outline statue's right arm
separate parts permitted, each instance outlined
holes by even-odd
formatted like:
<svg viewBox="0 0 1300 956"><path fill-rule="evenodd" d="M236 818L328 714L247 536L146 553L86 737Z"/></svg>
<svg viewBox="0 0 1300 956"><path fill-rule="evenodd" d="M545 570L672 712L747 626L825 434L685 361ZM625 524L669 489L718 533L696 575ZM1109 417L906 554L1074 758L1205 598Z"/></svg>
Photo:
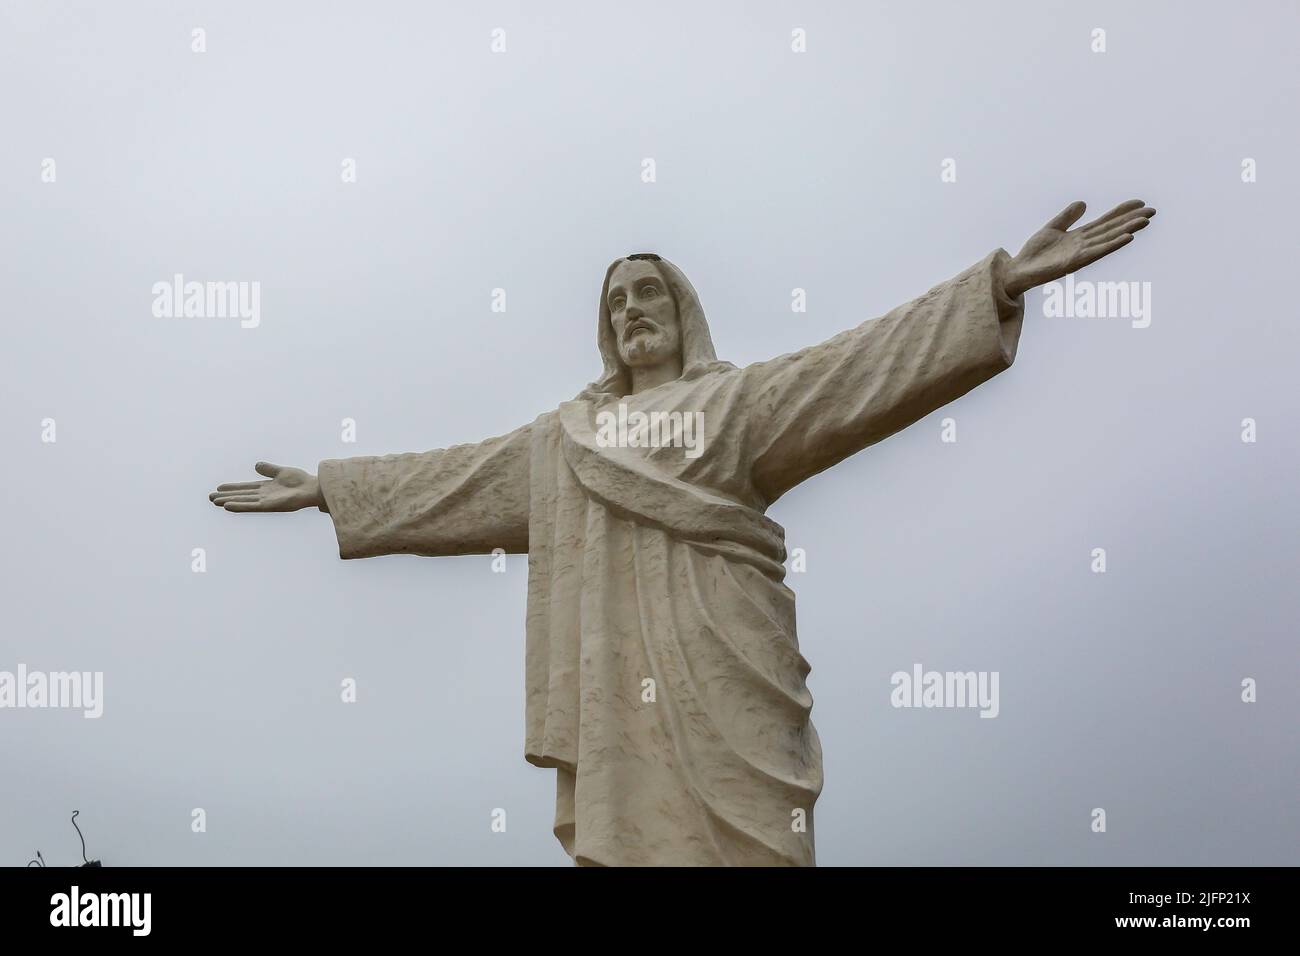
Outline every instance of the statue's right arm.
<svg viewBox="0 0 1300 956"><path fill-rule="evenodd" d="M342 558L355 558L389 554L447 555L527 551L530 502L531 424L504 435L477 442L423 452L323 460L315 476L301 469L258 462L256 471L270 480L224 483L208 496L214 504L233 512L285 512L314 507L331 515Z"/></svg>

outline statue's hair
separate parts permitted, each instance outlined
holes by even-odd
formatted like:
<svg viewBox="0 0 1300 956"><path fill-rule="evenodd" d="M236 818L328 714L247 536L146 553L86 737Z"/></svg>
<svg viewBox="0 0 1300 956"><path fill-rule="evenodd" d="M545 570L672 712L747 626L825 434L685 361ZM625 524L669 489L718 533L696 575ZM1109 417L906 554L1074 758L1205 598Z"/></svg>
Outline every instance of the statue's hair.
<svg viewBox="0 0 1300 956"><path fill-rule="evenodd" d="M631 387L630 373L619 354L608 303L609 282L613 272L624 261L648 261L655 268L674 300L679 320L683 371L681 379L690 379L712 370L735 367L717 359L706 319L697 292L682 272L674 264L654 253L638 253L616 259L606 270L599 299L597 341L603 364L603 371L600 379L590 384L578 397L582 399L595 400L626 395Z"/></svg>

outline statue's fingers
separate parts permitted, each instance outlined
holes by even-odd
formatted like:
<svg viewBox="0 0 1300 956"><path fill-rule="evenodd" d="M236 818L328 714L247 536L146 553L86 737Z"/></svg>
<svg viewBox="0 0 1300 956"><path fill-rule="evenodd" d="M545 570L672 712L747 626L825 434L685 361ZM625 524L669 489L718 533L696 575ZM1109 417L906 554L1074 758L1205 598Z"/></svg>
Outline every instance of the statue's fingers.
<svg viewBox="0 0 1300 956"><path fill-rule="evenodd" d="M1117 225L1131 221L1136 218L1148 220L1156 213L1155 209L1151 207L1142 207L1135 209L1127 209L1115 215L1109 215L1084 227L1080 231L1084 238L1093 241L1098 236L1112 231Z"/></svg>
<svg viewBox="0 0 1300 956"><path fill-rule="evenodd" d="M1082 201L1075 201L1068 205L1047 223L1047 227L1059 229L1063 231L1067 229L1080 218L1086 209L1086 204Z"/></svg>
<svg viewBox="0 0 1300 956"><path fill-rule="evenodd" d="M267 510L257 502L249 501L231 501L224 504L224 508L229 511L238 513L262 511Z"/></svg>
<svg viewBox="0 0 1300 956"><path fill-rule="evenodd" d="M216 504L220 505L230 501L256 501L260 500L260 496L254 493L243 492L243 493L236 492L219 495L211 499Z"/></svg>
<svg viewBox="0 0 1300 956"><path fill-rule="evenodd" d="M1080 260L1074 270L1080 269L1092 263L1131 242L1134 237L1130 234L1125 234L1106 243L1086 247L1081 254Z"/></svg>
<svg viewBox="0 0 1300 956"><path fill-rule="evenodd" d="M273 479L282 471L284 466L258 461L255 466L255 470L260 474Z"/></svg>
<svg viewBox="0 0 1300 956"><path fill-rule="evenodd" d="M1144 206L1144 202L1139 199L1133 199L1121 203L1083 228L1084 232L1096 232L1107 226L1113 225L1120 218L1131 218L1130 214ZM1155 210L1150 208L1150 214L1154 214Z"/></svg>
<svg viewBox="0 0 1300 956"><path fill-rule="evenodd" d="M1099 235L1091 236L1086 240L1089 246L1111 241L1123 235L1134 233L1148 226L1151 220L1144 218L1137 218L1103 232Z"/></svg>
<svg viewBox="0 0 1300 956"><path fill-rule="evenodd" d="M266 482L260 481L246 481L244 482L237 482L225 483L218 485L216 491L221 492L258 488Z"/></svg>

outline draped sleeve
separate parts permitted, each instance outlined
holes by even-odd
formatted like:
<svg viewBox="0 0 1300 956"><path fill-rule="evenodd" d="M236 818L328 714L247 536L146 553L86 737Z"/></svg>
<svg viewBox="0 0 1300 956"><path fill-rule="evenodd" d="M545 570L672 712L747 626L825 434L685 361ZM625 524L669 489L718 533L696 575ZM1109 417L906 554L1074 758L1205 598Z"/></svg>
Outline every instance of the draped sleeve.
<svg viewBox="0 0 1300 956"><path fill-rule="evenodd" d="M332 517L342 559L392 554L436 556L490 553L499 547L508 553L524 553L528 550L530 424L500 437L424 452L320 461L318 475L325 509Z"/></svg>
<svg viewBox="0 0 1300 956"><path fill-rule="evenodd" d="M795 485L920 419L1009 367L1014 362L1023 318L1023 298L1012 300L1005 291L1002 273L1010 256L1000 248L962 273L912 301L815 346L745 368L741 373L739 406L746 409L744 446L754 488L770 504Z"/></svg>

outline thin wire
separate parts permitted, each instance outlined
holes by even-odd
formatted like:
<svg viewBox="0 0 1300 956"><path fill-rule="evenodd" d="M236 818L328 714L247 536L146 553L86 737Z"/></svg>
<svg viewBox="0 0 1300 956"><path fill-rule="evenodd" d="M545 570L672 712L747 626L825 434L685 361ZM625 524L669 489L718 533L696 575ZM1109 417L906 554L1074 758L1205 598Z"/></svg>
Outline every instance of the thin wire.
<svg viewBox="0 0 1300 956"><path fill-rule="evenodd" d="M76 818L79 814L79 810L74 810L71 820L78 833L81 840L83 856L83 860L86 864L90 862L86 857L84 837L76 823Z"/></svg>

